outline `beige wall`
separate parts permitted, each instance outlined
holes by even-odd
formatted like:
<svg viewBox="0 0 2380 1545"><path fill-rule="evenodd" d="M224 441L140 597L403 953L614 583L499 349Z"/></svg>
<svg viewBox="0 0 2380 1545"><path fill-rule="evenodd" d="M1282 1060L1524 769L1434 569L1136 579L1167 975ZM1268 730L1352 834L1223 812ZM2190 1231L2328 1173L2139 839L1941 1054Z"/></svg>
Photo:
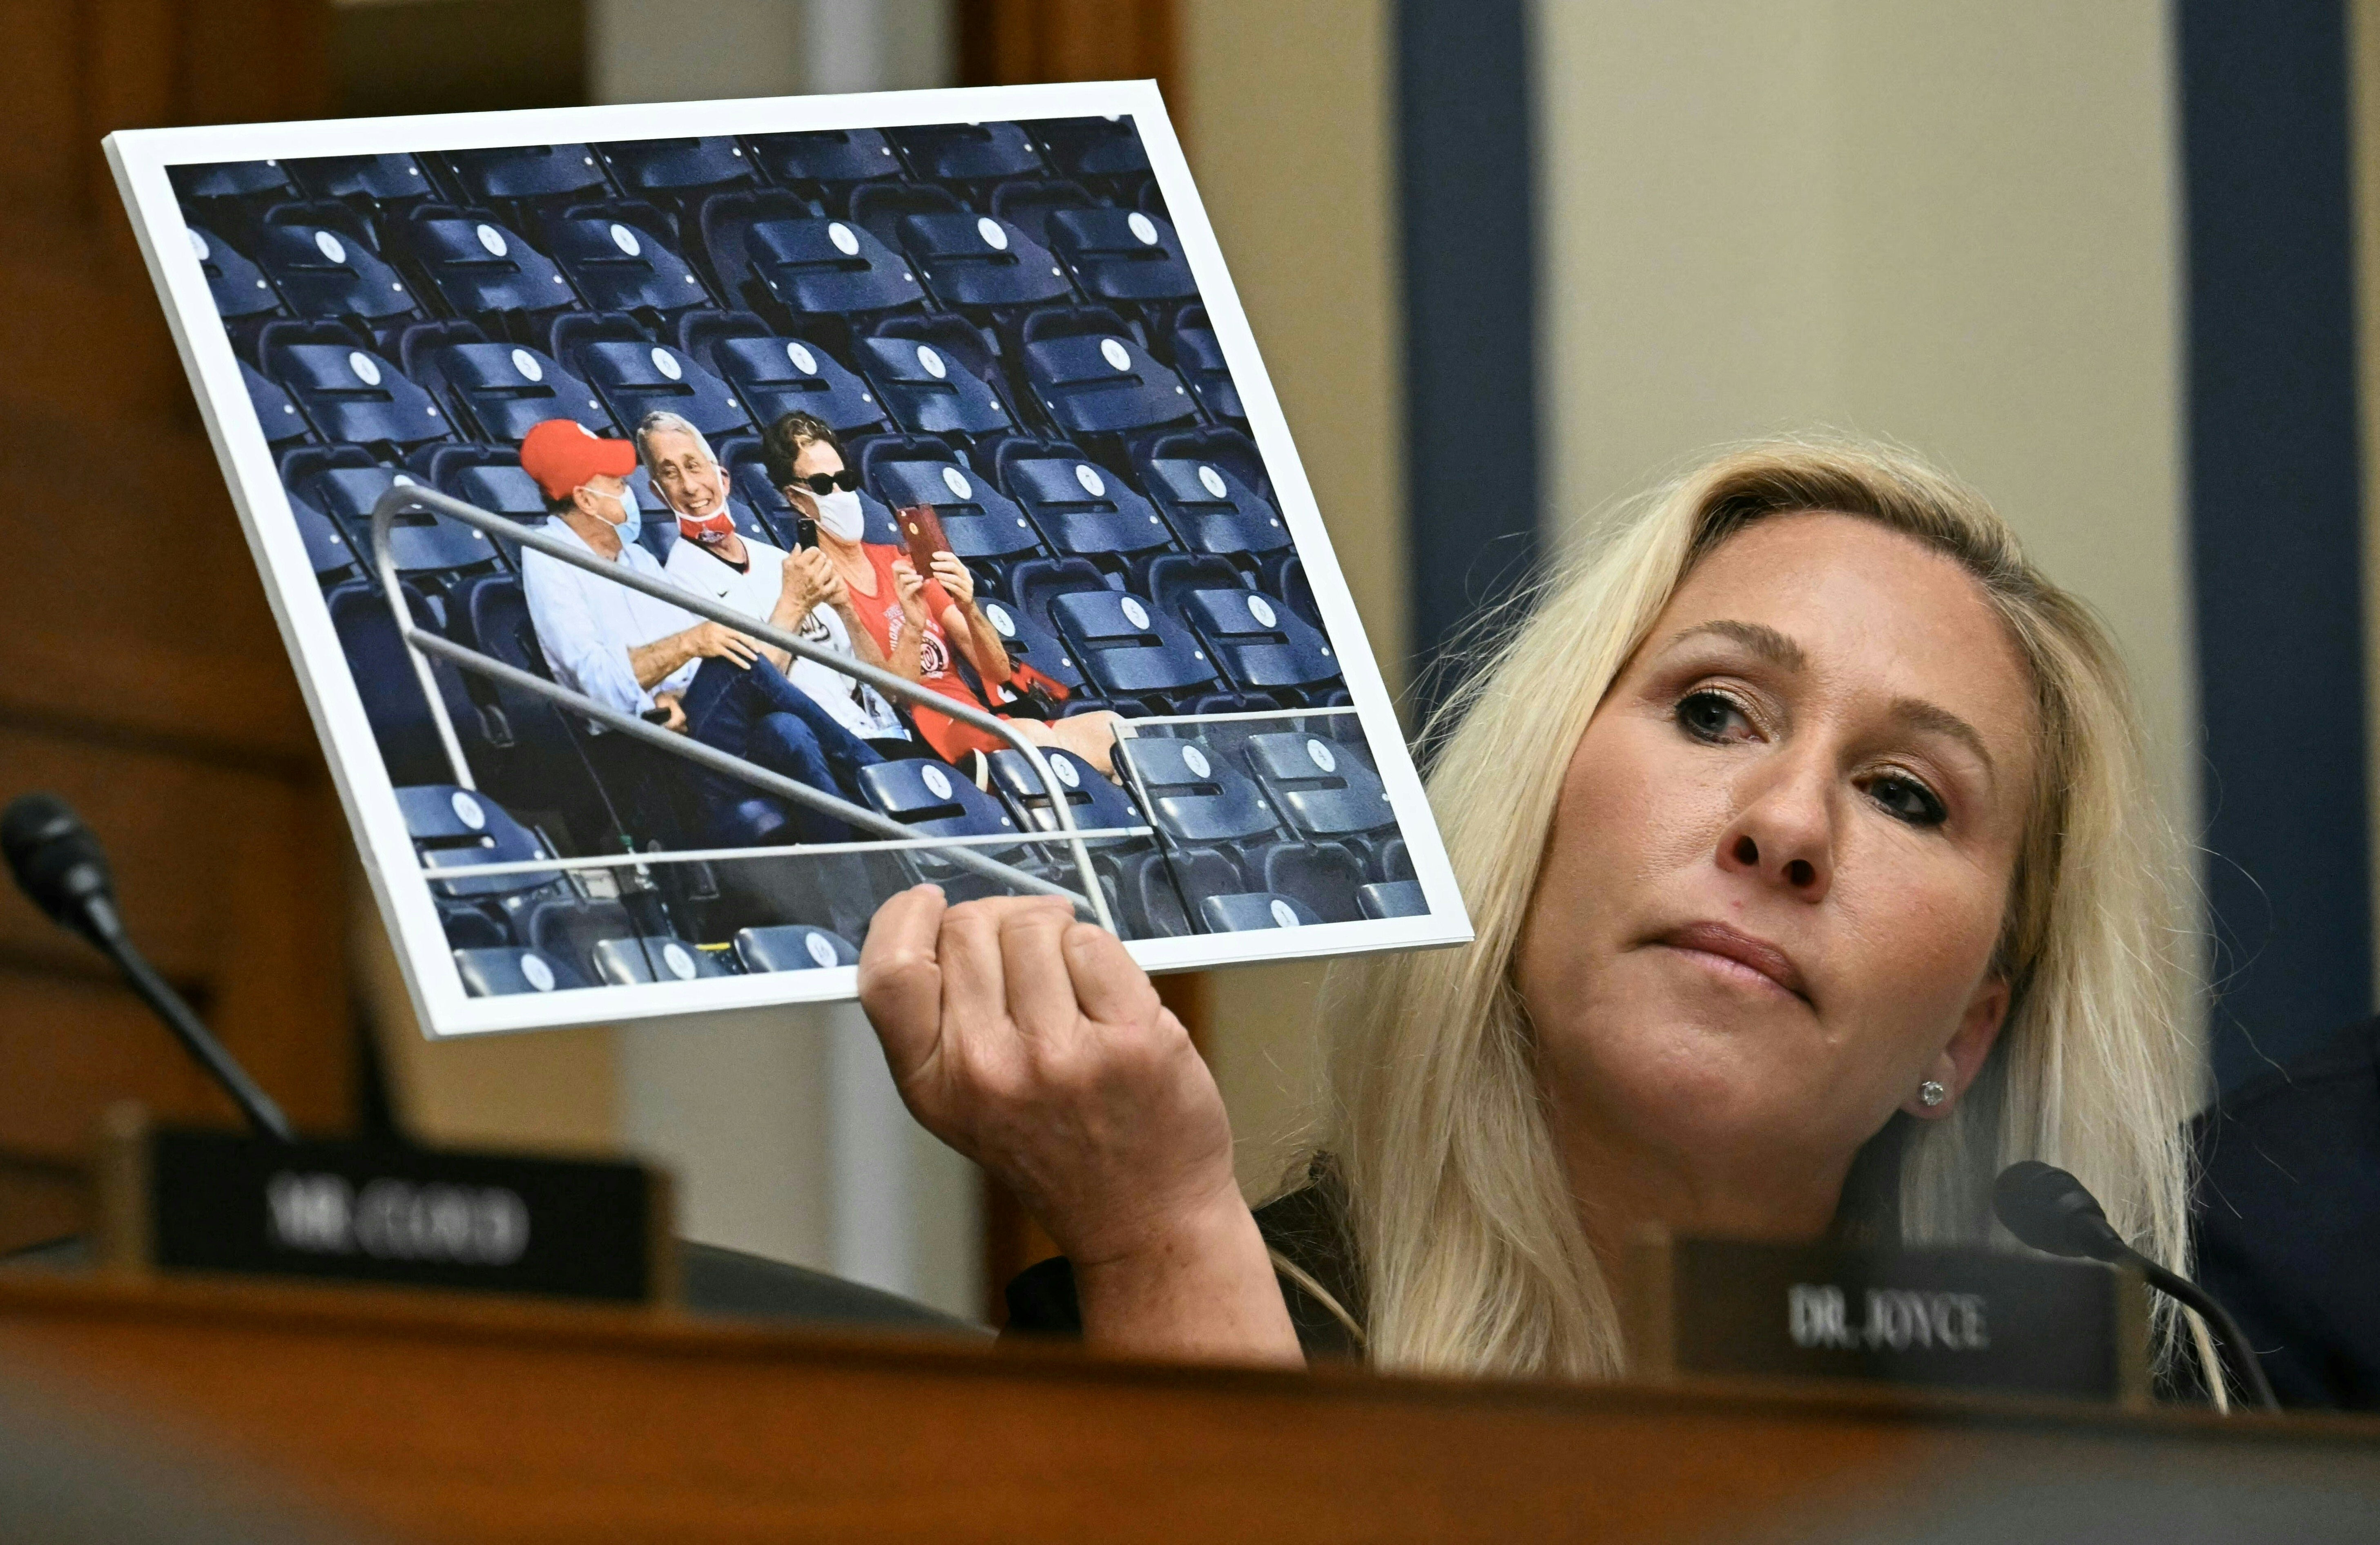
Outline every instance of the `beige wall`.
<svg viewBox="0 0 2380 1545"><path fill-rule="evenodd" d="M1593 511L1716 443L1788 428L1824 426L1896 440L1945 464L1992 497L2050 573L2101 609L2135 672L2172 813L2195 811L2193 716L2182 502L2175 139L2166 8L2156 1L1718 0L1695 6L1560 0L1539 6L1548 520L1573 537Z"/></svg>
<svg viewBox="0 0 2380 1545"><path fill-rule="evenodd" d="M1365 0L1181 0L1183 101L1171 104L1206 203L1355 601L1392 691L1402 686L1405 626L1402 471L1398 446L1400 321L1395 290L1390 7ZM1316 1058L1312 1022L1319 967L1284 966L1218 971L1213 1062L1240 1138L1242 1181L1260 1190L1277 1178L1283 1152L1300 1128Z"/></svg>

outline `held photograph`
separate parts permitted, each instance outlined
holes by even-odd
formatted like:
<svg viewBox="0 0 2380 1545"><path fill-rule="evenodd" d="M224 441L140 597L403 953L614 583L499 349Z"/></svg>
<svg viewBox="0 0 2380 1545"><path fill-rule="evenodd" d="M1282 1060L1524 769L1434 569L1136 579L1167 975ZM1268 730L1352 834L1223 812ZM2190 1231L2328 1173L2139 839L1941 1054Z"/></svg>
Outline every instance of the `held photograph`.
<svg viewBox="0 0 2380 1545"><path fill-rule="evenodd" d="M1456 942L1470 934L1410 758L1154 87L1144 82L120 133L108 145L428 1028L435 1036L848 997L870 917L886 898L924 881L952 896L1059 894L1159 969Z"/></svg>

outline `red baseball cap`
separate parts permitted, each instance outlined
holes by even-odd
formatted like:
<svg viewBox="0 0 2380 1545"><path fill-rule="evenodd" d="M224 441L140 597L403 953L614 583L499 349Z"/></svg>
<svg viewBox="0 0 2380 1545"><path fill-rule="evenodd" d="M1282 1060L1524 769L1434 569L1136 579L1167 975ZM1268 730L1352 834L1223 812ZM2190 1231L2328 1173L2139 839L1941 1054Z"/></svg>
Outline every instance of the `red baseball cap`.
<svg viewBox="0 0 2380 1545"><path fill-rule="evenodd" d="M520 464L550 499L562 500L597 475L627 476L638 463L635 445L628 441L600 438L573 420L558 419L540 422L530 430L520 444Z"/></svg>

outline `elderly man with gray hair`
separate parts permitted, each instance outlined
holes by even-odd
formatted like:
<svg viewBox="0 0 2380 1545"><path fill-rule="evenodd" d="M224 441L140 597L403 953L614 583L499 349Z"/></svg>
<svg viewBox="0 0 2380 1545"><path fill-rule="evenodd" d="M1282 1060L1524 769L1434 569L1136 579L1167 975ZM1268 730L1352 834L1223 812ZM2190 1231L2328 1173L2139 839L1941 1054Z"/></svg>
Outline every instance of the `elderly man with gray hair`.
<svg viewBox="0 0 2380 1545"><path fill-rule="evenodd" d="M653 487L676 517L681 540L670 550L665 567L681 585L826 650L882 666L872 638L856 616L844 584L830 561L814 548L789 552L737 531L729 509L729 475L697 426L676 413L654 410L635 427L636 444ZM849 732L884 753L901 757L919 752L895 712L875 690L832 668L766 645L757 645L771 663Z"/></svg>

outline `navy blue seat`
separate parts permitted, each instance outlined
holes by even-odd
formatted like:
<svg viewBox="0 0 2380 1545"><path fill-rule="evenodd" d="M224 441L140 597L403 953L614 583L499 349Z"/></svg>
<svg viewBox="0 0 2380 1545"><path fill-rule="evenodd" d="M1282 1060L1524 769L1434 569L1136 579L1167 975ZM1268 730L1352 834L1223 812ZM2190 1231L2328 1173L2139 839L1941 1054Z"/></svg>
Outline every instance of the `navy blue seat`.
<svg viewBox="0 0 2380 1545"><path fill-rule="evenodd" d="M564 215L549 219L543 227L552 258L592 308L605 311L650 310L668 319L693 309L716 307L716 301L691 264L651 229L623 219Z"/></svg>
<svg viewBox="0 0 2380 1545"><path fill-rule="evenodd" d="M1145 455L1151 461L1172 459L1209 462L1268 502L1276 497L1255 443L1241 430L1224 425L1204 425L1160 433L1147 444Z"/></svg>
<svg viewBox="0 0 2380 1545"><path fill-rule="evenodd" d="M911 214L898 223L897 241L941 305L982 310L1060 303L1073 299L1073 289L1057 258L1017 225L989 215L963 213Z"/></svg>
<svg viewBox="0 0 2380 1545"><path fill-rule="evenodd" d="M294 519L318 583L327 585L355 577L360 571L357 552L339 527L309 501L293 493L287 495Z"/></svg>
<svg viewBox="0 0 2380 1545"><path fill-rule="evenodd" d="M262 372L290 394L307 420L330 442L353 444L389 444L402 449L454 437L452 424L429 394L377 353L345 343L323 341L334 329L305 329L290 323L272 323L259 338Z"/></svg>
<svg viewBox="0 0 2380 1545"><path fill-rule="evenodd" d="M985 381L930 345L904 337L878 335L856 340L855 360L902 428L915 433L979 437L1007 433L1016 427L1005 405Z"/></svg>
<svg viewBox="0 0 2380 1545"><path fill-rule="evenodd" d="M559 266L516 232L486 218L443 214L425 210L391 230L391 249L413 267L425 288L450 311L462 317L485 318L506 312L519 312L533 322L559 310L579 309L583 304Z"/></svg>
<svg viewBox="0 0 2380 1545"><path fill-rule="evenodd" d="M541 202L572 196L600 196L610 189L607 178L589 144L572 143L445 152L444 158L471 201Z"/></svg>
<svg viewBox="0 0 2380 1545"><path fill-rule="evenodd" d="M560 318L554 333L555 353L567 359L595 390L624 431L631 431L647 412L664 409L683 416L708 437L750 432L754 427L744 405L725 383L676 348L645 340L628 318Z"/></svg>
<svg viewBox="0 0 2380 1545"><path fill-rule="evenodd" d="M955 769L935 760L882 761L858 770L859 791L868 806L908 827L918 836L950 837L1014 835L1020 828L994 797L978 788ZM904 850L898 855L905 869L917 881L941 884L956 898L998 893L999 885L928 850ZM978 850L1014 867L1038 872L1040 867L1028 849L995 845Z"/></svg>
<svg viewBox="0 0 2380 1545"><path fill-rule="evenodd" d="M351 231L335 230L325 225L269 223L256 228L250 255L297 315L319 319L354 318L376 326L423 314L416 297L400 274Z"/></svg>
<svg viewBox="0 0 2380 1545"><path fill-rule="evenodd" d="M240 364L243 383L268 444L276 449L312 439L312 428L288 392L243 360Z"/></svg>
<svg viewBox="0 0 2380 1545"><path fill-rule="evenodd" d="M1228 556L1262 554L1289 547L1292 539L1279 512L1225 464L1215 460L1160 456L1141 462L1142 484L1190 553Z"/></svg>
<svg viewBox="0 0 2380 1545"><path fill-rule="evenodd" d="M952 193L934 185L900 181L878 181L853 189L847 205L849 219L868 229L890 249L900 247L899 225L905 217L918 214L958 214L965 208Z"/></svg>
<svg viewBox="0 0 2380 1545"><path fill-rule="evenodd" d="M1317 925L1325 920L1295 898L1272 893L1245 893L1234 894L1208 896L1199 903L1199 918L1208 932L1225 932Z"/></svg>
<svg viewBox="0 0 2380 1545"><path fill-rule="evenodd" d="M725 977L734 974L722 966L710 952L670 935L640 935L623 938L604 938L593 943L590 954L599 980L613 986L678 982Z"/></svg>
<svg viewBox="0 0 2380 1545"><path fill-rule="evenodd" d="M839 934L805 923L741 928L735 936L733 947L747 973L803 970L856 964L858 949Z"/></svg>
<svg viewBox="0 0 2380 1545"><path fill-rule="evenodd" d="M752 272L750 230L757 224L778 221L802 222L824 217L814 201L781 188L723 190L703 200L695 219L696 233L713 281L727 305L755 311L772 310L768 290Z"/></svg>
<svg viewBox="0 0 2380 1545"><path fill-rule="evenodd" d="M863 226L841 219L758 219L743 228L743 262L770 298L791 317L815 314L840 317L900 310L921 302L926 293L907 263ZM723 284L727 264L722 260Z"/></svg>
<svg viewBox="0 0 2380 1545"><path fill-rule="evenodd" d="M918 176L942 181L978 182L1035 175L1043 169L1038 153L1020 125L1007 122L914 126L886 129L886 135Z"/></svg>
<svg viewBox="0 0 2380 1545"><path fill-rule="evenodd" d="M358 201L383 208L437 197L441 190L419 157L400 153L322 156L292 160L284 164L312 198Z"/></svg>
<svg viewBox="0 0 2380 1545"><path fill-rule="evenodd" d="M1217 682L1216 665L1179 623L1141 597L1103 590L1060 594L1050 602L1050 616L1072 655L1100 693L1111 700L1148 697L1168 700L1206 690Z"/></svg>
<svg viewBox="0 0 2380 1545"><path fill-rule="evenodd" d="M1198 738L1142 736L1118 740L1115 756L1128 771L1127 785L1136 784L1159 822L1173 839L1195 844L1233 843L1274 836L1277 827L1274 812L1255 782L1229 764L1211 748Z"/></svg>
<svg viewBox="0 0 2380 1545"><path fill-rule="evenodd" d="M1356 896L1360 916L1367 920L1429 915L1429 908L1422 888L1415 880L1368 882L1357 889Z"/></svg>
<svg viewBox="0 0 2380 1545"><path fill-rule="evenodd" d="M1396 819L1382 781L1353 746L1330 738L1291 731L1252 735L1245 744L1251 768L1276 807L1300 834L1311 838L1348 837L1393 826Z"/></svg>
<svg viewBox="0 0 2380 1545"><path fill-rule="evenodd" d="M1375 847L1373 874L1381 882L1412 881L1415 878L1407 843L1401 834L1382 840Z"/></svg>
<svg viewBox="0 0 2380 1545"><path fill-rule="evenodd" d="M766 322L753 313L694 313L683 321L679 332L683 351L706 363L729 384L749 409L756 423L768 425L789 412L806 412L823 420L839 434L865 434L880 431L889 424L885 408L867 383L819 344L773 335Z"/></svg>
<svg viewBox="0 0 2380 1545"><path fill-rule="evenodd" d="M424 376L435 375L453 413L467 418L476 439L516 445L538 422L559 418L572 419L598 435L610 436L619 432L593 387L540 351L517 344L467 343L447 345L426 352Z"/></svg>
<svg viewBox="0 0 2380 1545"><path fill-rule="evenodd" d="M540 838L487 795L447 783L397 786L395 790L406 827L422 869L432 871L485 865L532 862L554 857ZM468 875L431 881L432 894L450 899L517 902L536 892L550 896L568 893L562 870L547 869L497 875Z"/></svg>
<svg viewBox="0 0 2380 1545"><path fill-rule="evenodd" d="M1199 410L1178 378L1130 337L1111 334L1099 336L1077 335L1026 339L1022 347L1026 376L1045 414L1061 432L1070 434L1129 433L1194 420Z"/></svg>
<svg viewBox="0 0 2380 1545"><path fill-rule="evenodd" d="M1019 180L1005 182L992 189L987 204L994 217L1022 228L1037 244L1046 249L1050 245L1048 225L1051 213L1062 210L1087 210L1099 207L1098 202L1086 189L1072 180Z"/></svg>
<svg viewBox="0 0 2380 1545"><path fill-rule="evenodd" d="M1149 824L1123 790L1078 757L1060 749L1045 748L1043 754L1063 791L1077 831L1143 826ZM1057 831L1055 817L1038 773L1022 752L1008 748L990 754L991 786L1023 830ZM1087 838L1087 845L1096 849L1128 848L1147 842L1143 837ZM1042 849L1056 864L1067 863L1066 849L1055 846Z"/></svg>
<svg viewBox="0 0 2380 1545"><path fill-rule="evenodd" d="M1153 505L1118 476L1063 446L1037 442L1010 441L998 448L996 466L1010 494L1059 554L1132 555L1171 546L1173 535Z"/></svg>
<svg viewBox="0 0 2380 1545"><path fill-rule="evenodd" d="M1113 909L1125 938L1164 938L1186 936L1203 931L1191 918L1208 897L1243 893L1248 882L1230 856L1209 848L1173 846L1162 852L1149 851L1127 858L1117 863ZM1190 910L1184 910L1185 893Z"/></svg>
<svg viewBox="0 0 2380 1545"><path fill-rule="evenodd" d="M228 323L254 317L283 313L282 298L261 269L222 238L194 225L186 228L186 237L207 279L210 293L219 315Z"/></svg>
<svg viewBox="0 0 2380 1545"><path fill-rule="evenodd" d="M1137 210L1054 210L1047 221L1050 248L1086 294L1098 300L1140 304L1175 301L1196 298L1198 289L1171 225Z"/></svg>
<svg viewBox="0 0 2380 1545"><path fill-rule="evenodd" d="M1287 603L1294 613L1317 627L1321 626L1318 604L1315 597L1301 557L1293 552L1281 554L1275 560L1267 564L1264 570L1266 588Z"/></svg>
<svg viewBox="0 0 2380 1545"><path fill-rule="evenodd" d="M979 589L977 603L1000 636L1003 650L1013 663L1028 664L1071 692L1065 712L1092 712L1105 705L1086 689L1082 674L1064 643L1046 620L1046 613L1038 614L1020 604L1002 600Z"/></svg>
<svg viewBox="0 0 2380 1545"><path fill-rule="evenodd" d="M396 629L388 601L374 581L356 581L334 588L324 595L325 604L391 781L398 785L443 782L454 776L409 655ZM472 707L450 668L440 665L432 668L443 703L460 734L473 723ZM421 592L409 584L402 586L402 595L416 627L434 628L435 620Z"/></svg>
<svg viewBox="0 0 2380 1545"><path fill-rule="evenodd" d="M767 176L785 188L807 186L825 190L841 190L877 178L900 176L905 169L880 130L874 128L853 128L749 136L745 142Z"/></svg>
<svg viewBox="0 0 2380 1545"><path fill-rule="evenodd" d="M561 807L575 830L583 817L597 830L603 823L602 802L569 724L551 700L510 684L467 673L463 685L476 712L491 765L488 785L504 797L540 808ZM447 592L447 635L455 641L534 675L549 676L518 578L507 572L466 578Z"/></svg>
<svg viewBox="0 0 2380 1545"><path fill-rule="evenodd" d="M898 313L876 320L868 330L879 338L905 338L931 346L947 361L969 371L989 384L1014 416L1014 401L1008 396L998 349L984 329L956 312L923 310Z"/></svg>
<svg viewBox="0 0 2380 1545"><path fill-rule="evenodd" d="M515 454L493 446L441 447L425 468L432 484L442 492L475 506L528 526L542 525L548 518L541 491L519 466ZM518 545L498 533L492 539L510 565L518 567Z"/></svg>
<svg viewBox="0 0 2380 1545"><path fill-rule="evenodd" d="M589 984L576 967L564 959L521 945L457 950L453 953L456 968L467 994L475 997L502 996L583 988Z"/></svg>
<svg viewBox="0 0 2380 1545"><path fill-rule="evenodd" d="M1266 891L1290 897L1324 922L1343 922L1360 919L1359 890L1367 881L1362 858L1352 848L1341 843L1286 842L1270 845L1251 857L1251 867L1257 871Z"/></svg>
<svg viewBox="0 0 2380 1545"><path fill-rule="evenodd" d="M1112 589L1108 576L1089 561L1078 557L1054 560L1030 559L1017 564L1008 576L1008 593L1015 603L1014 619L1018 625L1017 636L1010 643L1012 654L1026 645L1026 655L1038 668L1072 688L1083 687L1083 675L1068 647L1058 635L1050 606L1058 596L1074 591L1095 592ZM1041 658L1043 639L1049 640L1049 651L1056 657L1058 669Z"/></svg>
<svg viewBox="0 0 2380 1545"><path fill-rule="evenodd" d="M860 450L859 469L864 481L886 505L897 510L918 505L933 508L953 552L964 560L997 562L1032 554L1039 547L1039 535L1019 508L986 477L965 468L941 442L916 436L883 436L868 442Z"/></svg>
<svg viewBox="0 0 2380 1545"><path fill-rule="evenodd" d="M746 185L756 180L755 167L739 143L729 136L609 142L594 146L598 158L611 170L619 185L630 194L683 196L710 189Z"/></svg>
<svg viewBox="0 0 2380 1545"><path fill-rule="evenodd" d="M275 160L168 166L168 177L179 201L248 200L297 191L288 170Z"/></svg>
<svg viewBox="0 0 2380 1545"><path fill-rule="evenodd" d="M1172 362L1201 405L1212 417L1245 423L1246 415L1204 305L1185 306L1175 319L1172 337Z"/></svg>
<svg viewBox="0 0 2380 1545"><path fill-rule="evenodd" d="M459 520L422 511L410 511L397 516L389 531L390 549L398 572L406 577L458 573L486 567L498 562L498 551L486 533ZM354 550L370 563L371 514L376 502L395 483L419 481L410 475L383 468L332 467L308 479L302 492L345 530Z"/></svg>
<svg viewBox="0 0 2380 1545"><path fill-rule="evenodd" d="M1106 177L1147 173L1150 166L1136 129L1129 115L1028 121L1024 127L1038 142L1051 165L1067 177Z"/></svg>
<svg viewBox="0 0 2380 1545"><path fill-rule="evenodd" d="M1281 602L1251 590L1235 587L1190 589L1178 596L1179 614L1239 690L1281 693L1338 683L1341 665L1324 635Z"/></svg>

